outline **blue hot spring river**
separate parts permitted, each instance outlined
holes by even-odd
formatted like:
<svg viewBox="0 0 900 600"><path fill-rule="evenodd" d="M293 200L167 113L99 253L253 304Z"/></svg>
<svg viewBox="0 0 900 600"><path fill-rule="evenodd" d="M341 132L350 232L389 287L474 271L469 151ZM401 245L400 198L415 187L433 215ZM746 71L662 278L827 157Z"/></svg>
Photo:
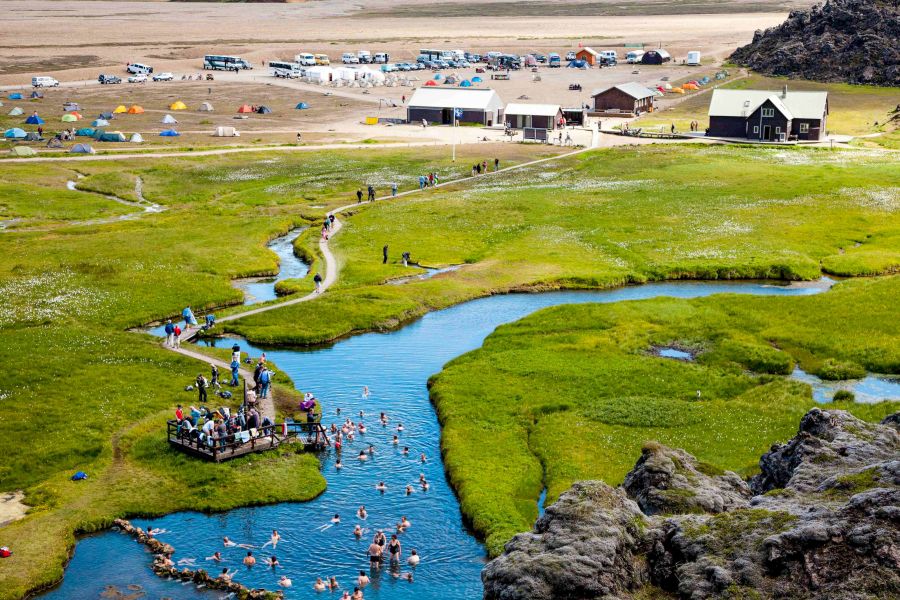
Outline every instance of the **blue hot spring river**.
<svg viewBox="0 0 900 600"><path fill-rule="evenodd" d="M325 403L324 423L340 423L348 415L358 422L360 410L370 431L343 448L343 470L336 470L333 449L320 456L328 491L313 501L239 509L219 514L179 513L156 519L134 519L138 526L165 529L157 538L176 547L174 561L219 572L223 565L238 570L234 579L250 587L276 588L281 573L293 579L293 587L285 591L288 598L338 598L341 594L315 593L311 587L317 577L335 576L340 584L351 591L359 569L369 570L365 552L375 529L384 529L389 538L402 515L413 524L400 538L403 545L403 572L410 571L404 561L413 547L423 557L412 583L382 571L365 590L366 600L469 600L482 597L480 575L486 552L464 525L457 499L446 481L439 451L440 429L426 389L427 379L451 359L478 347L497 326L514 321L542 308L566 303L615 302L665 296L687 298L723 293L771 295L804 295L820 292L828 286L791 288L755 283L684 282L641 285L604 291L501 295L479 299L430 314L393 332L361 334L315 350L267 349L267 355L305 391L312 391ZM43 595L46 600L96 598L110 585L127 594L143 591L146 598L222 597L215 593L157 578L150 569L151 557L142 546L117 532L108 532L80 539L61 585ZM275 570L259 565L249 569L240 565L245 550L223 547L222 536L259 547L267 541L273 527L283 535L277 549L255 550L258 557L276 554L282 566ZM360 448L374 444L378 454L364 464L355 459ZM222 550L225 560L220 566L204 558ZM404 425L399 448L391 443L399 422ZM425 493L416 484L421 472L432 485ZM354 514L360 505L366 505L369 517L363 522ZM361 541L351 531L358 522L367 530ZM377 419L382 410L391 418L388 427L382 427ZM241 341L242 349L257 357L262 351ZM383 495L374 488L382 480L389 488ZM328 526L335 513L341 516L340 525ZM415 494L406 496L405 485L414 484ZM363 399L363 386L369 386L371 396ZM230 347L234 340L226 339L218 344ZM409 456L402 455L401 447L409 446ZM418 459L422 452L428 459L424 464Z"/></svg>

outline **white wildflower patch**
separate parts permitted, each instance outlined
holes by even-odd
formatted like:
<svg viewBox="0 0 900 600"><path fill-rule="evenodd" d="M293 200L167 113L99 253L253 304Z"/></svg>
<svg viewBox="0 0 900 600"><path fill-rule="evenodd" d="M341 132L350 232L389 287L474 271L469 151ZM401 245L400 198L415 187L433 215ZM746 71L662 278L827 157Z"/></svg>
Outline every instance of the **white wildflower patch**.
<svg viewBox="0 0 900 600"><path fill-rule="evenodd" d="M843 188L837 191L838 195L851 200L862 207L867 208L892 212L900 209L900 187L887 187L883 188Z"/></svg>
<svg viewBox="0 0 900 600"><path fill-rule="evenodd" d="M80 318L95 312L109 301L109 293L77 285L72 274L61 272L48 272L35 275L19 277L0 283L0 326L16 323L52 321L71 317Z"/></svg>
<svg viewBox="0 0 900 600"><path fill-rule="evenodd" d="M745 223L739 223L731 219L726 219L716 223L701 225L696 228L696 232L708 236L731 236L748 234L752 232L754 228L750 225Z"/></svg>

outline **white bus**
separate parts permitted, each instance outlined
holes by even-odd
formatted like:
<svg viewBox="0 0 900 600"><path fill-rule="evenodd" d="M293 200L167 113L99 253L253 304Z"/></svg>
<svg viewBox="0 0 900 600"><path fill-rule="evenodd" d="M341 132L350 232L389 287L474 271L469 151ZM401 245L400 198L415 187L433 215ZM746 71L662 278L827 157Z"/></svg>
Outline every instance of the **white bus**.
<svg viewBox="0 0 900 600"><path fill-rule="evenodd" d="M316 60L314 55L310 53L301 53L296 55L295 56L295 62L296 62L303 66L316 66Z"/></svg>
<svg viewBox="0 0 900 600"><path fill-rule="evenodd" d="M303 72L303 68L298 63L283 61L269 61L268 66L271 68L273 76L283 78L298 78L302 76Z"/></svg>
<svg viewBox="0 0 900 600"><path fill-rule="evenodd" d="M232 56L210 55L206 55L204 58L203 68L211 70L226 70L237 71L245 69L253 69L252 64L248 61L239 57Z"/></svg>

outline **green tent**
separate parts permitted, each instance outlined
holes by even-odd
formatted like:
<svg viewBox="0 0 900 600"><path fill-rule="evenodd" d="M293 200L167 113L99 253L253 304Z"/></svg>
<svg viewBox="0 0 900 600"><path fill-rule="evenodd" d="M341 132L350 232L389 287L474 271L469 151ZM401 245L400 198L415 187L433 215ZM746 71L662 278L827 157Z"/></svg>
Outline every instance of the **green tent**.
<svg viewBox="0 0 900 600"><path fill-rule="evenodd" d="M37 155L36 151L30 147L26 146L16 146L11 149L11 153L15 156L20 157L31 157Z"/></svg>

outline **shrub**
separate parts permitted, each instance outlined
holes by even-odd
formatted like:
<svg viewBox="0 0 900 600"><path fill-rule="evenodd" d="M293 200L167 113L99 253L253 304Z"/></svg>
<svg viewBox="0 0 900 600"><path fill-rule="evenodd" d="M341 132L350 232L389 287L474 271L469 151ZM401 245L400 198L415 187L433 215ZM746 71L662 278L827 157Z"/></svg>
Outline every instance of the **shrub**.
<svg viewBox="0 0 900 600"><path fill-rule="evenodd" d="M855 394L848 390L838 390L833 397L833 401L838 402L855 402Z"/></svg>
<svg viewBox="0 0 900 600"><path fill-rule="evenodd" d="M787 375L791 373L794 367L793 359L786 353L776 348L769 346L732 340L728 340L719 345L718 353L728 360L735 362L756 373L783 375Z"/></svg>
<svg viewBox="0 0 900 600"><path fill-rule="evenodd" d="M845 361L829 358L824 361L815 373L819 377L824 380L836 380L859 379L865 377L866 371L862 366L850 361Z"/></svg>

